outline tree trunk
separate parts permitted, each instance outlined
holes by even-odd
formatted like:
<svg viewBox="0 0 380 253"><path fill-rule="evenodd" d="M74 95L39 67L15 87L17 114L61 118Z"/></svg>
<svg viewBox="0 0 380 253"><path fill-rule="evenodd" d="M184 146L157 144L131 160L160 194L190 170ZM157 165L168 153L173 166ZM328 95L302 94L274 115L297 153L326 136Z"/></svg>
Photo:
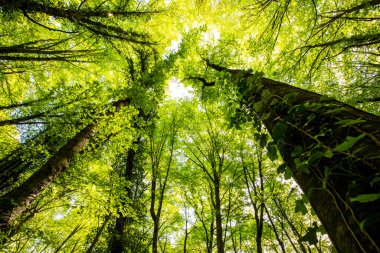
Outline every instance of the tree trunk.
<svg viewBox="0 0 380 253"><path fill-rule="evenodd" d="M90 9L62 8L56 7L31 0L20 0L16 1L10 0L0 0L0 6L4 12L15 11L21 11L25 17L29 19L32 22L49 30L59 31L67 33L78 33L78 31L66 31L54 29L46 26L31 18L28 13L38 13L65 19L70 22L84 28L98 36L123 40L138 44L149 45L153 44L147 40L149 36L133 31L125 30L116 25L110 25L100 21L99 18L108 19L110 12L113 15L117 15L127 17L138 17L155 13L158 11L129 11L125 10L119 11L115 9L112 10L98 11ZM90 18L98 18L96 20Z"/></svg>
<svg viewBox="0 0 380 253"><path fill-rule="evenodd" d="M124 231L126 226L128 222L128 217L124 216L121 212L118 212L118 217L116 218L116 222L114 231L113 236L111 242L112 242L111 249L110 253L122 253L126 247L125 243L123 239L124 235ZM134 149L130 148L127 153L126 168L125 167L124 179L128 182L132 181L132 177L134 165L134 161L136 153ZM126 194L129 200L132 200L133 196L132 189L131 191L131 186L128 186L124 188L127 194Z"/></svg>
<svg viewBox="0 0 380 253"><path fill-rule="evenodd" d="M184 239L183 252L186 253L187 253L187 241L189 233L188 230L188 222L187 215L186 213L185 226L185 235ZM187 213L187 210L186 211Z"/></svg>
<svg viewBox="0 0 380 253"><path fill-rule="evenodd" d="M216 230L217 250L218 253L224 253L223 231L222 227L222 223L221 204L220 194L219 175L214 174L214 180L215 200L215 214Z"/></svg>
<svg viewBox="0 0 380 253"><path fill-rule="evenodd" d="M232 80L238 87L243 97L241 106L251 116L257 115L272 136L286 164L290 169L294 178L302 189L308 196L311 204L327 231L333 243L339 252L380 252L380 239L378 233L380 206L380 199L375 197L380 193L379 173L380 163L379 149L380 145L380 118L376 116L330 98L280 82L275 81L247 71L231 70L209 63L207 64L216 70L229 72L232 76ZM352 201L351 198L365 194L375 199L364 203Z"/></svg>
<svg viewBox="0 0 380 253"><path fill-rule="evenodd" d="M214 247L213 243L214 235L214 220L213 218L210 224L210 234L207 247L207 253L212 253L213 251L213 247ZM214 211L213 209L212 211ZM214 215L213 213L212 215Z"/></svg>
<svg viewBox="0 0 380 253"><path fill-rule="evenodd" d="M41 194L43 190L49 186L54 179L67 169L74 156L79 153L94 136L97 130L97 125L93 123L88 125L69 141L55 154L36 172L18 187L9 192L0 198L0 230L5 232L9 230L12 222L13 222L24 213L27 207ZM121 100L113 103L117 110L129 103L127 100Z"/></svg>
<svg viewBox="0 0 380 253"><path fill-rule="evenodd" d="M282 240L280 237L275 225L271 217L271 215L265 204L264 205L265 211L268 217L268 219L271 225L271 229L274 231L276 238L277 241L280 246L282 253L286 253L286 252L283 241Z"/></svg>
<svg viewBox="0 0 380 253"><path fill-rule="evenodd" d="M86 253L91 253L94 249L96 245L99 240L100 236L101 235L109 220L111 216L110 214L106 216L103 223L99 229L98 230L91 244L87 250Z"/></svg>
<svg viewBox="0 0 380 253"><path fill-rule="evenodd" d="M151 190L150 214L153 221L153 226L152 245L152 253L157 253L158 251L158 242L159 222L159 218L155 210L155 206L157 186L157 178L156 173L157 173L154 167L154 165L152 165L152 171Z"/></svg>
<svg viewBox="0 0 380 253"><path fill-rule="evenodd" d="M68 167L75 154L81 150L96 133L96 125L91 124L81 131L65 145L53 156L35 173L17 188L4 195L0 200L1 211L0 212L0 218L1 230L6 231L14 220L21 216L30 203L38 197L45 188L49 186L52 181Z"/></svg>

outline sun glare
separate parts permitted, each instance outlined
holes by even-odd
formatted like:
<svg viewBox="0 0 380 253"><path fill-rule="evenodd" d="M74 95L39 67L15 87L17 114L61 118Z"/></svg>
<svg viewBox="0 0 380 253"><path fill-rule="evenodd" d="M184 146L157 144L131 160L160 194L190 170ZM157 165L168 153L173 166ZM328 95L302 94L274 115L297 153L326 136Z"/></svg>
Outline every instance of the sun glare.
<svg viewBox="0 0 380 253"><path fill-rule="evenodd" d="M174 77L170 79L166 92L167 96L167 99L172 99L176 100L183 99L191 99L194 95L193 93L194 89L190 87L185 87L184 85L178 78Z"/></svg>

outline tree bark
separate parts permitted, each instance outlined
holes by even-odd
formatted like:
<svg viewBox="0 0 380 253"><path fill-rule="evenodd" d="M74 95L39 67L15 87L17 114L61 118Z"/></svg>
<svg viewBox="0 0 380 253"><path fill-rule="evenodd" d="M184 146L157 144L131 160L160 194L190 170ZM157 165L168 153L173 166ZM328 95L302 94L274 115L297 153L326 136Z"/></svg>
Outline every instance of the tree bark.
<svg viewBox="0 0 380 253"><path fill-rule="evenodd" d="M59 31L69 33L77 33L77 31L66 31L50 28L36 21L30 17L28 13L42 13L47 15L65 19L73 24L80 26L97 35L109 38L113 38L128 41L134 43L146 45L155 44L147 41L148 37L146 34L142 34L137 32L123 29L116 25L109 25L104 22L98 21L102 17L103 20L115 15L127 17L137 17L156 13L159 11L129 11L125 10L121 11L113 10L106 10L98 11L90 9L83 9L83 10L71 8L60 8L30 0L20 0L16 1L10 0L0 0L0 6L4 12L15 11L21 11L25 17L34 23L50 30ZM94 20L90 18L97 18L98 20Z"/></svg>
<svg viewBox="0 0 380 253"><path fill-rule="evenodd" d="M274 231L276 238L277 241L281 249L281 251L282 253L286 253L286 252L283 241L280 237L280 236L273 221L271 217L271 214L267 208L265 204L264 203L264 208L266 213L268 217L268 219L271 225L271 229Z"/></svg>
<svg viewBox="0 0 380 253"><path fill-rule="evenodd" d="M118 216L116 220L115 228L114 233L112 238L111 253L122 253L126 247L125 242L123 239L125 228L128 222L128 217L124 216L121 212L118 212ZM131 182L134 168L134 163L136 152L133 148L130 148L127 153L126 167L125 169L124 178L127 182ZM125 190L127 194L126 194L129 200L132 200L133 196L133 193L131 189L131 186L126 186Z"/></svg>
<svg viewBox="0 0 380 253"><path fill-rule="evenodd" d="M24 213L27 208L42 192L46 188L52 183L54 179L67 169L75 155L79 153L95 135L97 128L97 124L93 123L88 125L78 133L69 141L55 154L36 172L18 187L9 192L0 198L0 230L5 232L10 229L13 222ZM117 110L129 103L129 100L121 100L113 103Z"/></svg>
<svg viewBox="0 0 380 253"><path fill-rule="evenodd" d="M223 233L222 222L221 205L220 188L220 184L219 180L220 180L219 176L215 172L214 174L214 180L215 200L215 216L216 230L217 250L218 253L224 253L224 246Z"/></svg>
<svg viewBox="0 0 380 253"><path fill-rule="evenodd" d="M333 243L339 252L380 252L380 239L378 233L380 206L380 198L364 203L351 201L351 198L365 194L378 194L380 190L379 174L380 162L379 150L380 146L380 118L376 116L330 98L324 97L318 94L254 74L248 71L236 70L231 70L208 62L208 65L218 71L225 71L230 73L232 77L232 82L236 84L243 96L241 103L242 107L248 115L259 118L272 136L286 164L293 173L293 177L302 189L308 196L311 204L327 231ZM348 136L357 138L353 145L347 147L347 142L353 141Z"/></svg>
<svg viewBox="0 0 380 253"><path fill-rule="evenodd" d="M100 236L102 233L108 222L111 217L111 215L107 215L104 220L102 225L101 226L98 230L94 238L86 252L87 253L92 253L96 245L99 240Z"/></svg>

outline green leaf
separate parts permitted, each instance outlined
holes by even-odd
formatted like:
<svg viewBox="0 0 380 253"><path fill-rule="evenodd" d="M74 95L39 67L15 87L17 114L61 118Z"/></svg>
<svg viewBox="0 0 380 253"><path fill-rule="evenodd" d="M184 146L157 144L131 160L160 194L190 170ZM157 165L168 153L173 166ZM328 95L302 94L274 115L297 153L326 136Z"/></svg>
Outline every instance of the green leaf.
<svg viewBox="0 0 380 253"><path fill-rule="evenodd" d="M307 229L307 233L302 237L301 237L300 241L307 242L310 244L308 245L314 245L318 243L318 239L316 233L318 229L318 227L316 226L312 227L310 227Z"/></svg>
<svg viewBox="0 0 380 253"><path fill-rule="evenodd" d="M323 155L320 151L315 151L317 152L313 152L311 156L310 156L308 160L308 164L310 164L314 162L315 160L319 160Z"/></svg>
<svg viewBox="0 0 380 253"><path fill-rule="evenodd" d="M380 177L375 177L371 180L370 184L372 188L374 184L380 181Z"/></svg>
<svg viewBox="0 0 380 253"><path fill-rule="evenodd" d="M309 203L309 199L308 199L306 194L303 194L301 195L303 203L306 203L304 204Z"/></svg>
<svg viewBox="0 0 380 253"><path fill-rule="evenodd" d="M307 210L306 206L302 200L296 200L295 213L301 212L303 215L307 214L308 211Z"/></svg>
<svg viewBox="0 0 380 253"><path fill-rule="evenodd" d="M293 176L292 172L289 167L286 167L286 170L284 176L285 180L289 180L288 179L292 178L292 174Z"/></svg>
<svg viewBox="0 0 380 253"><path fill-rule="evenodd" d="M285 163L281 164L277 169L277 173L281 174L286 172L287 166L287 164Z"/></svg>
<svg viewBox="0 0 380 253"><path fill-rule="evenodd" d="M275 145L271 144L273 145L268 145L267 147L268 153L268 157L269 157L271 161L275 161L278 157L277 153L277 149Z"/></svg>
<svg viewBox="0 0 380 253"><path fill-rule="evenodd" d="M332 150L328 149L323 153L324 158L325 157L328 158L332 158L333 157L333 153Z"/></svg>
<svg viewBox="0 0 380 253"><path fill-rule="evenodd" d="M308 199L310 199L314 190L314 188L310 188L307 192L307 194L306 194Z"/></svg>
<svg viewBox="0 0 380 253"><path fill-rule="evenodd" d="M302 154L303 150L301 146L296 146L296 147L291 154L291 155L293 158L298 157Z"/></svg>
<svg viewBox="0 0 380 253"><path fill-rule="evenodd" d="M321 226L318 226L317 232L320 232L322 235L327 234L327 231L326 231L324 226L323 225L319 225Z"/></svg>
<svg viewBox="0 0 380 253"><path fill-rule="evenodd" d="M267 135L265 134L261 134L260 139L260 147L263 148L264 148L267 143Z"/></svg>
<svg viewBox="0 0 380 253"><path fill-rule="evenodd" d="M291 92L289 93L285 95L284 94L283 100L289 103L291 103L295 100L293 99L296 98L299 94L299 92Z"/></svg>
<svg viewBox="0 0 380 253"><path fill-rule="evenodd" d="M365 194L359 195L355 197L351 198L352 203L353 202L356 202L365 203L374 201L378 199L380 199L380 193L376 194Z"/></svg>
<svg viewBox="0 0 380 253"><path fill-rule="evenodd" d="M363 120L360 118L356 119L349 119L341 120L335 123L336 124L347 126L348 126L360 123L366 122L366 120Z"/></svg>
<svg viewBox="0 0 380 253"><path fill-rule="evenodd" d="M361 139L367 134L364 133L356 137L347 136L346 140L342 143L336 146L334 149L335 152L343 152L347 150L353 146Z"/></svg>
<svg viewBox="0 0 380 253"><path fill-rule="evenodd" d="M321 103L322 102L325 102L334 99L326 95L322 95L320 98Z"/></svg>
<svg viewBox="0 0 380 253"><path fill-rule="evenodd" d="M285 124L281 123L277 123L274 127L272 133L272 137L275 143L279 143L282 139L283 140L286 135L287 126Z"/></svg>

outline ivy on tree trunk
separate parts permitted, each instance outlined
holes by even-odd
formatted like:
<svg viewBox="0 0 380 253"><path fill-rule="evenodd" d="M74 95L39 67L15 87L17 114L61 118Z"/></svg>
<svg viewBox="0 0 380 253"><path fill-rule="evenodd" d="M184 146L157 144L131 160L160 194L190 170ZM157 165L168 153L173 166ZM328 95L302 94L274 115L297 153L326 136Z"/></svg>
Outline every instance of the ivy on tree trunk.
<svg viewBox="0 0 380 253"><path fill-rule="evenodd" d="M280 173L290 169L293 177L308 197L311 204L325 228L331 240L339 252L378 252L380 247L380 239L377 233L377 225L380 214L380 200L379 196L380 188L380 156L379 152L380 142L380 118L346 104L325 96L266 78L259 73L254 74L248 71L240 70L231 70L208 62L208 66L218 71L223 71L229 73L229 81L236 85L242 96L241 102L241 110L245 112L243 117L258 117L272 136L273 142L278 148L285 162L279 169Z"/></svg>

